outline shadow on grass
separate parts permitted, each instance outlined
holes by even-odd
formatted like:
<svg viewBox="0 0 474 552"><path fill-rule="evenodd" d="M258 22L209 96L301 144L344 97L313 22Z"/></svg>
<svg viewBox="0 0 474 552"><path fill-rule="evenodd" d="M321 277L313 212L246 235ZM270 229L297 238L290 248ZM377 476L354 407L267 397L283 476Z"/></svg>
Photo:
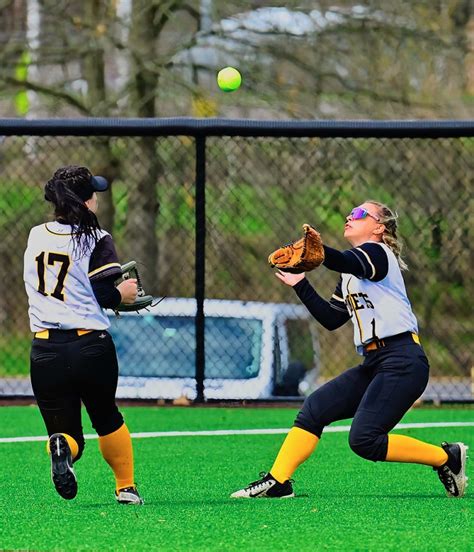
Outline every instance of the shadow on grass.
<svg viewBox="0 0 474 552"><path fill-rule="evenodd" d="M254 502L265 504L271 503L282 504L290 503L296 501L302 501L310 499L314 501L323 501L332 500L347 501L365 499L374 499L388 501L393 501L402 500L406 501L415 500L429 500L458 502L456 499L434 494L413 494L401 493L381 494L371 493L373 494L362 493L327 493L321 494L315 493L310 495L305 493L298 494L291 499L236 499L228 497L199 499L183 499L154 497L149 499L145 498L145 504L142 506L117 504L106 501L98 503L82 503L77 505L78 509L89 509L93 510L102 509L108 512L111 511L115 512L122 511L139 512L147 509L147 507L164 507L168 508L174 506L192 507L199 506L217 507L235 505L237 507ZM474 496L466 496L459 500L460 507L463 502L472 501Z"/></svg>
<svg viewBox="0 0 474 552"><path fill-rule="evenodd" d="M460 499L456 499L455 497L449 497L437 494L410 494L402 493L378 494L358 493L330 494L324 493L326 494L318 494L312 495L312 498L317 499L325 499L329 498L333 499L338 498L342 500L345 499L355 499L366 498L384 500L411 499L421 499L458 501L472 500L474 496L465 496Z"/></svg>
<svg viewBox="0 0 474 552"><path fill-rule="evenodd" d="M220 506L232 504L247 504L253 502L267 503L271 502L278 503L283 503L292 502L296 500L307 499L311 497L307 494L300 494L290 499L254 499L238 499L227 497L220 498L196 499L180 499L152 498L150 499L144 498L145 504L141 506L131 505L124 505L105 502L101 503L83 503L77 506L82 509L104 509L109 510L113 509L114 511L121 510L135 510L138 512L148 506L170 506L174 505L187 506L200 506L204 505L209 506Z"/></svg>

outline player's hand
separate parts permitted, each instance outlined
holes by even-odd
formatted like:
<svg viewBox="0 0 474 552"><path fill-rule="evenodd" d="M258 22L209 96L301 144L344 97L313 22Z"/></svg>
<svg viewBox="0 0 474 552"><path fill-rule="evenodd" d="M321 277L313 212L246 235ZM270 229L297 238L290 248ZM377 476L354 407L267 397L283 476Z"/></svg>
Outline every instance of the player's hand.
<svg viewBox="0 0 474 552"><path fill-rule="evenodd" d="M120 293L122 298L121 302L127 304L131 304L135 302L137 295L137 280L135 279L129 278L120 283L117 287Z"/></svg>
<svg viewBox="0 0 474 552"><path fill-rule="evenodd" d="M305 278L305 273L297 273L297 274L285 272L278 270L275 274L276 277L285 284L291 287L295 286L296 284Z"/></svg>

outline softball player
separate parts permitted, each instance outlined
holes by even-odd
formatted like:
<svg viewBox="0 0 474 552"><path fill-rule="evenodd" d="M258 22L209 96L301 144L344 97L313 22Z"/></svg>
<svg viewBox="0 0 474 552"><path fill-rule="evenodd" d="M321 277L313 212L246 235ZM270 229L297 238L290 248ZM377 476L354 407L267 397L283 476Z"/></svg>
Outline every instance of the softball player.
<svg viewBox="0 0 474 552"><path fill-rule="evenodd" d="M130 279L115 287L114 282L122 273L111 236L100 227L95 214L97 207L97 192L105 191L109 185L104 178L92 175L86 167L67 166L57 170L45 186L45 199L54 205L55 220L31 229L24 257L24 280L29 302L30 327L34 335L30 358L31 379L33 390L49 436L48 449L50 455L52 479L58 493L65 499L75 498L77 491L77 483L72 464L81 457L85 445L81 421L81 400L98 435L101 453L114 472L116 483L115 495L118 502L124 504L143 504L134 482L133 454L130 434L115 403L118 369L115 347L107 329L110 323L102 308L115 308L120 302L133 303L137 293L136 280Z"/></svg>
<svg viewBox="0 0 474 552"><path fill-rule="evenodd" d="M291 286L316 320L329 330L337 329L351 319L354 326L354 341L358 353L364 356L363 362L356 367L348 370L318 389L307 398L284 442L270 471L260 479L233 493L233 498L285 498L295 496L290 478L299 465L307 459L315 449L325 427L335 421L353 417L348 444L356 454L370 461L407 462L429 465L436 471L449 496L462 497L466 486L465 465L467 447L462 443L444 443L439 447L402 435L389 433L422 393L427 385L429 374L429 364L419 341L417 323L407 296L401 270L407 267L400 256L401 247L397 237L396 216L386 206L374 201L368 201L352 210L345 224L344 235L353 248L342 252L325 246L325 267L341 274L336 290L328 302L321 298L302 274L278 272L276 276L286 285Z"/></svg>

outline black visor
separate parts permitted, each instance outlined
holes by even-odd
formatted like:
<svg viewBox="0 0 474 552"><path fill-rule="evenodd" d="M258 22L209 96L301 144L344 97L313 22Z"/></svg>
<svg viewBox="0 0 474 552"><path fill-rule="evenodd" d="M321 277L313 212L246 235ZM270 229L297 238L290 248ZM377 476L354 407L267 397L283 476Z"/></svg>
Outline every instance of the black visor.
<svg viewBox="0 0 474 552"><path fill-rule="evenodd" d="M86 201L91 198L94 192L102 192L108 189L109 183L104 177L100 176L91 176L91 177L88 183L84 185L83 183L79 186L75 184L74 185L70 184L70 188L84 201Z"/></svg>
<svg viewBox="0 0 474 552"><path fill-rule="evenodd" d="M109 186L108 182L104 177L100 176L92 176L92 177L90 182L95 192L102 192L107 190Z"/></svg>

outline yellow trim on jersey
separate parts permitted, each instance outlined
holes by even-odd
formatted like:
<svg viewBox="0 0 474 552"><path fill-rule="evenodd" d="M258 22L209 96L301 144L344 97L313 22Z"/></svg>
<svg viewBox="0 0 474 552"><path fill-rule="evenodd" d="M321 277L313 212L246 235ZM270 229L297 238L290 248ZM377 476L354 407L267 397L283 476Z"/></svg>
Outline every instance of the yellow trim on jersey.
<svg viewBox="0 0 474 552"><path fill-rule="evenodd" d="M38 339L49 339L49 329L47 329L34 333L34 337ZM94 330L77 329L76 331L78 336L82 336L90 333L94 331Z"/></svg>
<svg viewBox="0 0 474 552"><path fill-rule="evenodd" d="M351 276L348 281L346 286L349 300L351 302L354 314L356 318L357 323L359 330L361 343L364 343L362 327L360 319L357 313L356 305L354 300L349 289L349 285L350 281L353 277Z"/></svg>
<svg viewBox="0 0 474 552"><path fill-rule="evenodd" d="M364 250L359 247L356 247L356 249L364 254L366 258L372 269L372 275L369 277L372 278L375 276L376 272L375 266L373 264L369 256Z"/></svg>
<svg viewBox="0 0 474 552"><path fill-rule="evenodd" d="M58 233L53 231L48 228L47 223L44 224L46 230L50 233L57 236L71 236L77 233Z"/></svg>
<svg viewBox="0 0 474 552"><path fill-rule="evenodd" d="M117 267L121 269L121 267L120 263L116 262L112 263L110 263L96 269L88 273L88 276L91 277L111 267Z"/></svg>

